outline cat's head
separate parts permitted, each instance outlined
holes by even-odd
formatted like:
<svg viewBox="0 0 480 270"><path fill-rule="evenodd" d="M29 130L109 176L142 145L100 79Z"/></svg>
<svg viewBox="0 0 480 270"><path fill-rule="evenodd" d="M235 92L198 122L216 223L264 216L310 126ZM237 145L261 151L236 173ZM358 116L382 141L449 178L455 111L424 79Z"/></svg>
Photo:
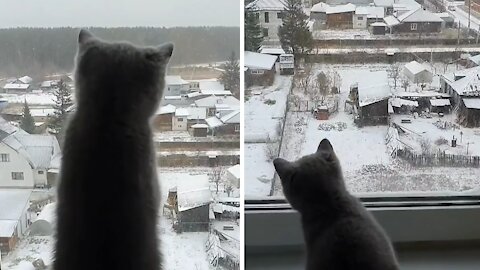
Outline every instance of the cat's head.
<svg viewBox="0 0 480 270"><path fill-rule="evenodd" d="M106 42L96 37L86 30L81 30L78 37L78 49L76 59L75 81L77 85L76 96L80 105L83 101L91 104L107 103L119 107L123 107L125 113L136 113L150 115L154 113L162 97L165 84L165 76L167 65L172 55L174 46L170 43L163 44L155 47L138 47L125 42Z"/></svg>
<svg viewBox="0 0 480 270"><path fill-rule="evenodd" d="M344 185L339 161L335 153L331 144L327 139L323 139L320 143L315 153L310 155L305 156L294 162L290 162L280 158L275 159L273 163L282 183L283 191L287 199L293 207L301 212L306 208L322 202L323 197L337 191L344 189Z"/></svg>

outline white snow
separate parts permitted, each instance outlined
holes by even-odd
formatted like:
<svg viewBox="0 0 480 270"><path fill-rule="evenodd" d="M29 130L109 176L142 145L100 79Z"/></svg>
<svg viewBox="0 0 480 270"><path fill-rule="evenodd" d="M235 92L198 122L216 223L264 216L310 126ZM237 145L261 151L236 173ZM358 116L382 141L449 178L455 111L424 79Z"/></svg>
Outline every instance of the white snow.
<svg viewBox="0 0 480 270"><path fill-rule="evenodd" d="M391 98L390 101L391 105L394 107L409 106L418 107L418 103L417 101L413 101L399 98Z"/></svg>
<svg viewBox="0 0 480 270"><path fill-rule="evenodd" d="M463 98L463 101L466 107L470 109L480 109L480 98Z"/></svg>
<svg viewBox="0 0 480 270"><path fill-rule="evenodd" d="M175 116L180 117L185 117L189 115L189 112L187 108L177 108L175 111Z"/></svg>
<svg viewBox="0 0 480 270"><path fill-rule="evenodd" d="M228 167L228 172L237 179L240 179L241 173L241 168L239 164L233 166L229 168Z"/></svg>
<svg viewBox="0 0 480 270"><path fill-rule="evenodd" d="M311 10L310 11L310 12L314 12L325 13L330 6L327 4L323 2L320 2L312 6Z"/></svg>
<svg viewBox="0 0 480 270"><path fill-rule="evenodd" d="M24 90L28 89L30 85L28 84L12 83L7 83L9 84L5 84L3 88L5 89L14 90Z"/></svg>
<svg viewBox="0 0 480 270"><path fill-rule="evenodd" d="M0 237L11 238L17 226L18 222L17 220L0 220Z"/></svg>
<svg viewBox="0 0 480 270"><path fill-rule="evenodd" d="M282 48L276 47L268 47L262 46L260 49L260 53L265 54L271 54L278 55L285 54L285 52Z"/></svg>
<svg viewBox="0 0 480 270"><path fill-rule="evenodd" d="M2 99L6 100L10 103L20 103L22 104L26 101L30 105L55 105L55 98L54 94L50 93L35 94L31 93L33 94L24 94L20 95L12 94L2 94Z"/></svg>
<svg viewBox="0 0 480 270"><path fill-rule="evenodd" d="M168 75L165 77L165 81L166 85L184 85L189 84L189 82L185 80L182 79L181 76L173 75Z"/></svg>
<svg viewBox="0 0 480 270"><path fill-rule="evenodd" d="M408 63L403 67L407 70L414 74L414 75L419 73L423 71L429 71L429 69L422 64L416 61L412 61Z"/></svg>
<svg viewBox="0 0 480 270"><path fill-rule="evenodd" d="M450 106L451 104L449 99L431 99L430 102L431 106Z"/></svg>
<svg viewBox="0 0 480 270"><path fill-rule="evenodd" d="M156 114L170 114L175 112L176 110L176 106L169 104L166 105L159 108Z"/></svg>
<svg viewBox="0 0 480 270"><path fill-rule="evenodd" d="M262 10L269 11L283 11L285 8L285 1L281 0L255 0L246 6L246 8L252 9L258 11L264 11Z"/></svg>
<svg viewBox="0 0 480 270"><path fill-rule="evenodd" d="M261 69L268 70L272 69L278 57L272 55L253 52L248 51L244 51L244 66L250 69Z"/></svg>
<svg viewBox="0 0 480 270"><path fill-rule="evenodd" d="M19 220L26 206L28 206L31 193L31 190L25 189L0 189L0 220Z"/></svg>
<svg viewBox="0 0 480 270"><path fill-rule="evenodd" d="M354 12L356 8L357 7L353 4L349 3L344 5L330 6L326 8L326 14L332 14L341 13Z"/></svg>

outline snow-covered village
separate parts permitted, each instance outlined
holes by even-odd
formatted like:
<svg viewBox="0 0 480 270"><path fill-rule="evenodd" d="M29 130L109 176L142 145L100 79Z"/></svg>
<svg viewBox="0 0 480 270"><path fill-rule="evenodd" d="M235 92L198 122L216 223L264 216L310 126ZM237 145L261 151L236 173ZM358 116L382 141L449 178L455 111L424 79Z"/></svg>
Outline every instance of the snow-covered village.
<svg viewBox="0 0 480 270"><path fill-rule="evenodd" d="M240 259L240 137L239 70L237 57L232 55L228 61L173 66L169 69L164 92L164 99L151 121L154 132L154 141L157 154L161 199L158 234L161 241L165 269L239 269ZM56 180L61 166L63 129L69 114L75 112L75 77L70 73L42 76L31 74L0 78L0 248L0 269L46 269L51 266L53 259L54 236L56 224Z"/></svg>
<svg viewBox="0 0 480 270"><path fill-rule="evenodd" d="M291 161L315 152L320 141L325 138L330 140L341 164L348 189L357 194L465 194L478 191L480 179L480 53L478 23L480 18L477 1L472 5L470 20L465 2L398 0L328 0L324 1L266 0L253 0L246 5L244 66L245 78L245 168L257 168L245 171L245 198L258 199L267 196L282 196L281 185L272 162L277 156Z"/></svg>

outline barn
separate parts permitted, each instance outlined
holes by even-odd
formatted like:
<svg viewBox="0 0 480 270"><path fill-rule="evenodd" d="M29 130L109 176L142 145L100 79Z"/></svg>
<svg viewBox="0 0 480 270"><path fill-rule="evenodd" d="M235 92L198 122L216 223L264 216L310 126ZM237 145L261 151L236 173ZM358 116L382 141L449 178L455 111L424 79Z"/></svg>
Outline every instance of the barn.
<svg viewBox="0 0 480 270"><path fill-rule="evenodd" d="M430 83L432 82L433 74L425 64L422 64L416 61L411 61L405 65L403 70L404 74L412 83L419 84Z"/></svg>

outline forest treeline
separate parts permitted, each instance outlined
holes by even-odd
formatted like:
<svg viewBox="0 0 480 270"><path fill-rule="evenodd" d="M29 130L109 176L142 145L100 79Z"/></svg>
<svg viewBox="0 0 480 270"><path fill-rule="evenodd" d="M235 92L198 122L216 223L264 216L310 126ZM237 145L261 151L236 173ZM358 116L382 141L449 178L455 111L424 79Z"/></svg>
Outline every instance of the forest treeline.
<svg viewBox="0 0 480 270"><path fill-rule="evenodd" d="M67 72L72 70L74 58L77 46L77 36L80 29L74 28L14 28L10 29L0 29L0 76L15 76L26 75L38 77L58 72ZM123 40L142 45L156 45L166 42L175 42L174 56L171 60L171 65L182 65L202 63L208 63L227 60L232 51L239 56L240 31L238 27L187 27L165 28L143 27L135 27L131 28L87 28L95 35L106 40Z"/></svg>

